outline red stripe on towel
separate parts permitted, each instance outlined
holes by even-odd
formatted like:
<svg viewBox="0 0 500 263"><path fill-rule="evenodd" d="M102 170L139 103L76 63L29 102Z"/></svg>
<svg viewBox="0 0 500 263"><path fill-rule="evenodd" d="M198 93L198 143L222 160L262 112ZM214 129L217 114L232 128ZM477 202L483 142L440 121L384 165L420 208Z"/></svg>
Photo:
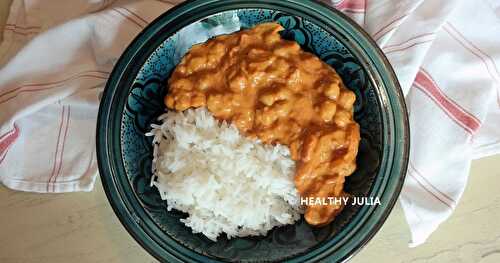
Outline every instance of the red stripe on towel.
<svg viewBox="0 0 500 263"><path fill-rule="evenodd" d="M493 58L489 55L480 49L469 40L452 25L451 23L447 22L443 27L445 31L461 45L470 52L481 60L485 66L488 72L491 77L497 84L497 102L500 106L500 74L497 66Z"/></svg>
<svg viewBox="0 0 500 263"><path fill-rule="evenodd" d="M437 103L445 112L449 116L459 125L465 129L468 133L473 134L480 128L481 122L474 116L468 112L455 102L444 94L427 72L426 73L422 68L417 74L414 84L414 86L421 90Z"/></svg>
<svg viewBox="0 0 500 263"><path fill-rule="evenodd" d="M408 170L408 176L409 174L411 179L412 178L417 182L419 186L427 192L430 196L435 197L433 198L439 201L439 202L443 204L447 207L451 209L453 209L453 207L445 201L441 199L441 198L431 191L416 178L410 170Z"/></svg>
<svg viewBox="0 0 500 263"><path fill-rule="evenodd" d="M390 22L384 26L379 29L378 31L373 34L373 38L377 41L385 35L391 31L399 25L398 22L402 20L408 16L408 14L404 14L400 16L399 16L396 18L395 18Z"/></svg>
<svg viewBox="0 0 500 263"><path fill-rule="evenodd" d="M457 203L455 200L440 190L428 181L415 167L410 160L409 165L409 167L415 172L414 174L419 176L423 181L437 193L452 204L452 205L456 205Z"/></svg>
<svg viewBox="0 0 500 263"><path fill-rule="evenodd" d="M114 11L119 14L123 17L125 18L129 21L133 23L142 29L146 26L138 22L134 19L128 14L121 10L117 8L113 8Z"/></svg>
<svg viewBox="0 0 500 263"><path fill-rule="evenodd" d="M54 157L54 163L52 171L50 176L47 182L47 192L49 192L51 182L55 174L57 168L58 162L57 163L58 157L57 159L58 155L60 146L60 142L61 134L65 117L65 107L63 104L61 115L61 119L58 131L58 135L56 145L56 149Z"/></svg>
<svg viewBox="0 0 500 263"><path fill-rule="evenodd" d="M68 81L69 81L84 77L89 77L103 79L107 79L108 72L96 71L86 71L62 80L52 82L44 83L38 83L28 84L22 85L10 90L0 94L0 104L8 101L14 98L18 95L23 92L31 92L45 90L53 88ZM106 76L96 75L102 74Z"/></svg>
<svg viewBox="0 0 500 263"><path fill-rule="evenodd" d="M61 172L61 170L63 162L64 152L66 140L67 137L70 120L71 109L69 105L68 104L67 109L66 119L65 130L64 135L62 141L62 146L61 153L59 159L59 167L55 175L53 182L53 187L52 191L55 191L55 184Z"/></svg>
<svg viewBox="0 0 500 263"><path fill-rule="evenodd" d="M19 136L20 130L18 126L14 123L14 128L5 134L0 137L0 156L2 156L2 160L1 158L0 163L1 164L6 156L7 152L9 148L15 141Z"/></svg>

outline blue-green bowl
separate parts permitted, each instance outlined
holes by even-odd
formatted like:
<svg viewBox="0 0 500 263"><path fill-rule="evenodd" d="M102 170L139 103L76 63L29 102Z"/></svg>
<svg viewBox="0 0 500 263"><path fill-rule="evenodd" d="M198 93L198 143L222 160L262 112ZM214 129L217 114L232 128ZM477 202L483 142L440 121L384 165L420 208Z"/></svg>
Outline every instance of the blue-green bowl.
<svg viewBox="0 0 500 263"><path fill-rule="evenodd" d="M170 10L151 23L129 46L116 64L105 89L99 111L97 134L97 148L99 168L104 189L115 212L127 230L147 251L160 260L167 262L214 262L223 261L266 262L314 262L321 261L336 262L346 260L370 240L384 222L396 201L402 186L407 167L409 140L408 120L402 93L392 68L378 47L362 29L341 13L316 2L297 0L282 1L244 0L199 0L184 3ZM357 160L358 170L346 180L346 191L356 196L379 197L381 206L347 206L331 225L320 228L312 228L302 220L293 225L273 229L264 237L237 238L229 240L223 237L214 242L199 234L194 234L178 220L186 214L175 211L168 212L156 189L150 187L152 151L151 139L144 135L149 129L151 123L164 111L163 98L167 92L166 83L169 75L191 44L213 35L236 30L239 23L243 28L275 20L287 29L281 33L284 38L296 40L305 49L315 54L336 69L346 85L356 93L355 116L361 127L361 143Z"/></svg>

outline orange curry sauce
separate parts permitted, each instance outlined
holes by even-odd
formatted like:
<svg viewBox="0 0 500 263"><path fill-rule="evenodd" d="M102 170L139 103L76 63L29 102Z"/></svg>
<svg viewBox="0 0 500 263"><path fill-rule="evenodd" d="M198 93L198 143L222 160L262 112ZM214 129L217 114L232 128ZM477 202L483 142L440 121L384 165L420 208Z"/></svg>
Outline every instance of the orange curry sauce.
<svg viewBox="0 0 500 263"><path fill-rule="evenodd" d="M243 30L232 34L219 36L204 43L193 46L176 68L168 82L170 92L165 98L165 103L168 108L182 111L192 107L206 107L217 119L230 121L246 136L259 139L265 143L274 144L278 143L289 146L292 158L296 163L295 185L301 197L327 198L346 196L343 190L344 178L354 172L356 165L355 161L360 137L359 126L353 119L353 104L356 98L353 92L345 88L338 74L328 65L312 54L302 50L296 42L282 39L279 33L284 28L274 23L266 23L247 30ZM308 223L315 226L322 226L330 223L342 209L342 205L322 205L306 206L305 218Z"/></svg>

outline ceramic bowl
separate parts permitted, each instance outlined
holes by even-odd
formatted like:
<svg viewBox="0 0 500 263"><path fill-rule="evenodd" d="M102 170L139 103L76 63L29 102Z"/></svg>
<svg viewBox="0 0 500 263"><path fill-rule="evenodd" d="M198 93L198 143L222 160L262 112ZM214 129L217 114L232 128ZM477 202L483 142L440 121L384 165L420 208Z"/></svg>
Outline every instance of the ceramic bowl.
<svg viewBox="0 0 500 263"><path fill-rule="evenodd" d="M394 73L387 60L371 38L357 25L339 12L316 2L296 0L280 1L217 0L188 1L168 11L153 22L130 44L117 63L109 79L102 98L98 117L97 146L99 169L104 189L117 216L128 231L144 248L159 260L167 262L208 262L231 261L256 262L316 262L321 260L337 262L346 260L370 240L384 222L396 201L402 186L407 167L409 140L408 120L402 93ZM273 229L266 236L228 239L221 236L216 243L199 234L194 234L179 221L186 214L176 211L167 211L165 202L161 200L156 188L150 188L152 152L151 138L144 135L159 115L165 111L163 98L168 91L166 81L188 47L201 39L271 21L279 22L285 28L281 37L297 41L304 49L317 55L337 71L347 87L356 93L355 116L361 127L361 139L356 172L346 179L346 191L356 196L378 198L381 204L374 206L348 205L331 224L321 228L312 228L302 219L295 224Z"/></svg>

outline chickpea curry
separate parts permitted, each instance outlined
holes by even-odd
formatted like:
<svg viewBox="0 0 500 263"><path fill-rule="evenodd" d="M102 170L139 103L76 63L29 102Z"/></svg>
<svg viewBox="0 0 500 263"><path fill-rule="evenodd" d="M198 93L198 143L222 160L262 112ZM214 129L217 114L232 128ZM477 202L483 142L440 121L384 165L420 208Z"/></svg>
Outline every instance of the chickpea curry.
<svg viewBox="0 0 500 263"><path fill-rule="evenodd" d="M252 28L227 35L221 35L204 43L193 46L173 72L168 82L170 92L165 98L165 103L168 108L182 111L192 107L206 107L217 119L231 122L246 136L260 139L263 143L287 145L296 164L294 182L301 197L327 198L345 196L343 189L345 177L353 173L356 168L356 157L360 138L359 125L353 120L353 107L356 97L353 92L345 88L339 75L328 65L312 54L302 50L296 42L282 39L279 33L283 28L277 23L265 23ZM315 226L322 226L330 223L342 209L342 205L311 205L306 207L305 218L308 223Z"/></svg>

